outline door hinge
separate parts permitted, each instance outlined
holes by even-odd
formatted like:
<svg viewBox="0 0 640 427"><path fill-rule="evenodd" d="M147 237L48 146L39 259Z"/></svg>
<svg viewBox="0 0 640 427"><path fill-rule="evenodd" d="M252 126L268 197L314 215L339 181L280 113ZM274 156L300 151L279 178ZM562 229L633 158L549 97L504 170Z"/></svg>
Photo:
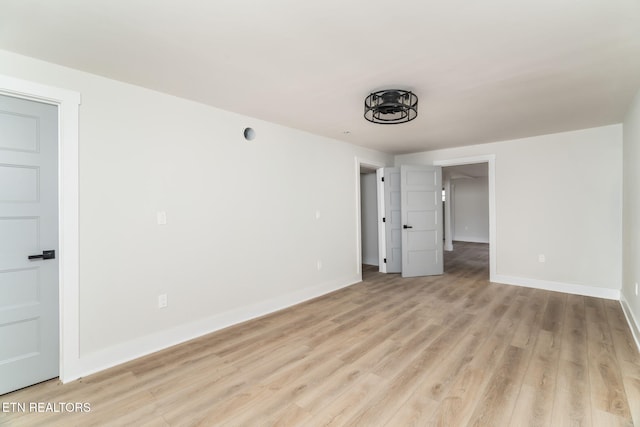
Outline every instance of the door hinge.
<svg viewBox="0 0 640 427"><path fill-rule="evenodd" d="M386 218L384 216L382 219L382 222L386 222Z"/></svg>
<svg viewBox="0 0 640 427"><path fill-rule="evenodd" d="M383 176L382 178L381 176L381 181L384 182L385 181Z"/></svg>
<svg viewBox="0 0 640 427"><path fill-rule="evenodd" d="M384 263L387 263L387 259L385 257L384 259Z"/></svg>

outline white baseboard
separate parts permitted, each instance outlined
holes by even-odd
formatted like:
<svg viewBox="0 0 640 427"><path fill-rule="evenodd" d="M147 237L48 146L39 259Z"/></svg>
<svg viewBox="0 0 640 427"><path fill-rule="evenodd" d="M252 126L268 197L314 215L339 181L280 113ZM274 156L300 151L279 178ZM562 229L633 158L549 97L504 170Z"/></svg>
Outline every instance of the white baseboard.
<svg viewBox="0 0 640 427"><path fill-rule="evenodd" d="M620 303L625 316L630 328L636 344L638 350L640 353L640 324L639 320L634 315L624 295L625 294L621 294Z"/></svg>
<svg viewBox="0 0 640 427"><path fill-rule="evenodd" d="M64 382L68 382L138 358L222 329L237 324L269 314L274 312L329 293L361 281L361 276L354 276L328 282L258 303L211 316L207 318L148 335L134 340L121 343L111 347L81 356L71 375L65 377Z"/></svg>
<svg viewBox="0 0 640 427"><path fill-rule="evenodd" d="M492 282L527 287L547 290L572 294L615 300L620 300L621 293L620 290L582 285L572 284L534 279L500 275L496 275L489 280Z"/></svg>

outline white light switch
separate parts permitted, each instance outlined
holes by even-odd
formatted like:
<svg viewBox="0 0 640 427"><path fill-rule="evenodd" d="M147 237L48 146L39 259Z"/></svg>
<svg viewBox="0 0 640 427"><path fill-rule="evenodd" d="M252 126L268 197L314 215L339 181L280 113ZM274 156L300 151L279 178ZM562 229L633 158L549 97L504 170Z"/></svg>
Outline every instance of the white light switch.
<svg viewBox="0 0 640 427"><path fill-rule="evenodd" d="M158 211L160 212L157 212L157 224L160 225L166 225L167 223L167 221L166 212L162 211Z"/></svg>
<svg viewBox="0 0 640 427"><path fill-rule="evenodd" d="M167 294L162 294L158 296L158 308L164 308L168 306Z"/></svg>
<svg viewBox="0 0 640 427"><path fill-rule="evenodd" d="M544 263L546 260L546 258L544 254L540 254L539 256L538 254L538 259L540 263Z"/></svg>

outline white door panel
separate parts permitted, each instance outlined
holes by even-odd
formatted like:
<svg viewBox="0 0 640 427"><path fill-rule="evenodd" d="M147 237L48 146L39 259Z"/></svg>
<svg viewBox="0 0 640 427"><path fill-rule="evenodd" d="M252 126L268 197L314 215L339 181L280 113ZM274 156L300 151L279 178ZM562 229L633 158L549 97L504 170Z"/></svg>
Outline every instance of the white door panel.
<svg viewBox="0 0 640 427"><path fill-rule="evenodd" d="M402 268L401 251L402 239L401 226L402 222L401 217L400 168L384 168L384 179L385 223L386 253L386 273L400 273Z"/></svg>
<svg viewBox="0 0 640 427"><path fill-rule="evenodd" d="M45 250L58 250L57 137L57 106L4 96L0 97L0 394L59 376L58 259L41 259L29 260L28 256L41 254Z"/></svg>
<svg viewBox="0 0 640 427"><path fill-rule="evenodd" d="M443 274L442 246L442 223L440 211L441 204L442 178L441 168L433 166L408 166L404 165L400 167L401 187L402 247L402 277L410 277Z"/></svg>
<svg viewBox="0 0 640 427"><path fill-rule="evenodd" d="M16 151L32 152L33 153L37 152L39 147L39 131L38 133L39 117L32 115L22 114L4 109L0 113L0 149Z"/></svg>
<svg viewBox="0 0 640 427"><path fill-rule="evenodd" d="M0 182L7 183L11 183L11 185L6 185L0 186L0 199L4 202L37 202L38 198L38 167L23 167L11 165L4 165L0 164Z"/></svg>

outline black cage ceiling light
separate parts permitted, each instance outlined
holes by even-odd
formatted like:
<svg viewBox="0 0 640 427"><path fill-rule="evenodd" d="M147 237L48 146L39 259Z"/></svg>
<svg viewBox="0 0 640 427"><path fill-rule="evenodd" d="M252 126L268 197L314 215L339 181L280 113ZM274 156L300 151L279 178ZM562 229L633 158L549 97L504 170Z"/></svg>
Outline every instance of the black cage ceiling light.
<svg viewBox="0 0 640 427"><path fill-rule="evenodd" d="M364 115L365 119L373 123L388 124L397 124L411 121L417 117L417 111L418 99L416 95L410 91L395 89L387 89L374 92L365 98L364 105Z"/></svg>

